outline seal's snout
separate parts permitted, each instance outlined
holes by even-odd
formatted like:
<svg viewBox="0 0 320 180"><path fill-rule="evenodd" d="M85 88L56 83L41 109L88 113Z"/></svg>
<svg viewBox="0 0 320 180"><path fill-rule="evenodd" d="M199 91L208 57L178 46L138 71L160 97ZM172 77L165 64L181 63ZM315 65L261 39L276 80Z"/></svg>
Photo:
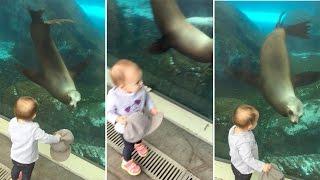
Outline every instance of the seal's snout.
<svg viewBox="0 0 320 180"><path fill-rule="evenodd" d="M68 95L70 98L70 100L69 105L74 108L78 107L77 106L77 104L81 99L81 95L78 91L74 90L75 91L70 91L68 94Z"/></svg>
<svg viewBox="0 0 320 180"><path fill-rule="evenodd" d="M294 118L290 118L290 120L293 124L297 124L299 120L299 118L297 117L292 117Z"/></svg>

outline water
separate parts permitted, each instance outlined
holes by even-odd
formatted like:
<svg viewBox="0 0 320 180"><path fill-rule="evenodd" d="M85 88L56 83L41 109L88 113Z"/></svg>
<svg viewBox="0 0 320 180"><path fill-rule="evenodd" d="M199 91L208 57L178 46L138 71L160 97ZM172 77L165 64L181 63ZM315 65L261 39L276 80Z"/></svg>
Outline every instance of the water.
<svg viewBox="0 0 320 180"><path fill-rule="evenodd" d="M161 36L154 21L152 12L149 0L134 1L126 0L110 0L108 3L108 35L107 42L108 66L110 67L118 58L125 58L133 60L142 68L144 76L143 77L144 83L148 86L173 100L202 115L212 122L212 69L211 64L198 63L172 49L165 53L159 55L155 55L148 52L148 48ZM193 0L186 1L178 1L179 5L186 17L212 17L212 1L208 0L203 0L199 1ZM212 27L210 31L204 32L212 36Z"/></svg>
<svg viewBox="0 0 320 180"><path fill-rule="evenodd" d="M104 130L105 126L104 107L105 109L104 88L104 0L97 0L94 4L89 1L66 1L60 0L39 2L35 6L34 1L18 0L16 1L3 1L0 8L1 25L0 30L0 77L1 81L0 90L0 113L10 118L13 117L13 105L16 99L20 96L27 95L36 98L40 105L38 114L35 120L47 132L52 133L60 129L65 128L70 129L73 133L75 137L75 141L72 147L72 152L78 156L85 158L98 165L105 166L105 134ZM55 42L68 68L69 68L85 60L89 52L95 56L90 59L89 65L74 80L77 88L83 97L75 110L73 110L56 99L43 88L37 85L20 73L15 66L16 62L29 69L37 70L41 70L35 52L30 36L29 28L31 19L27 10L20 7L27 7L26 5L45 9L44 15L44 19L69 18L75 21L75 24L55 25L51 26L51 35Z"/></svg>
<svg viewBox="0 0 320 180"><path fill-rule="evenodd" d="M255 76L259 76L259 54L261 45L264 39L273 29L281 12L286 11L288 14L285 20L285 24L310 20L312 27L310 32L311 36L310 40L302 40L298 38L288 37L286 41L291 65L292 74L295 74L308 71L318 71L320 66L319 42L318 29L319 25L318 16L319 2L216 2L216 86L216 96L215 101L216 113L215 117L216 156L229 159L227 139L228 131L231 126L231 116L234 109L237 105L245 103L256 106L260 113L260 119L257 127L254 132L259 148L259 154L262 161L275 163L285 174L299 178L306 179L319 179L320 153L320 145L317 140L320 134L319 125L320 127L319 119L320 115L319 106L320 99L319 90L319 82L314 83L306 86L295 88L296 96L304 103L304 114L297 125L291 124L288 118L280 116L264 99L258 90L248 85L244 82L228 75L223 70L226 63L240 69L246 69L252 73L256 73Z"/></svg>

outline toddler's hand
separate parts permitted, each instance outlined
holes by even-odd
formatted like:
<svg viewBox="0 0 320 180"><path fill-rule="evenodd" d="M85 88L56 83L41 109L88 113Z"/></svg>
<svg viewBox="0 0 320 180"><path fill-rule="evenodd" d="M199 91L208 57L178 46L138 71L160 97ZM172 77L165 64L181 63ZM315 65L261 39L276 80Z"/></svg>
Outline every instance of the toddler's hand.
<svg viewBox="0 0 320 180"><path fill-rule="evenodd" d="M271 164L267 163L265 163L263 167L263 172L264 172L266 173L270 171L272 167Z"/></svg>
<svg viewBox="0 0 320 180"><path fill-rule="evenodd" d="M118 116L116 120L116 122L124 125L126 124L126 120L127 121L125 116Z"/></svg>
<svg viewBox="0 0 320 180"><path fill-rule="evenodd" d="M150 112L152 115L156 115L158 112L159 111L155 108L152 108L150 111Z"/></svg>
<svg viewBox="0 0 320 180"><path fill-rule="evenodd" d="M56 133L53 135L59 138L59 141L63 140L62 139L62 137L60 133Z"/></svg>

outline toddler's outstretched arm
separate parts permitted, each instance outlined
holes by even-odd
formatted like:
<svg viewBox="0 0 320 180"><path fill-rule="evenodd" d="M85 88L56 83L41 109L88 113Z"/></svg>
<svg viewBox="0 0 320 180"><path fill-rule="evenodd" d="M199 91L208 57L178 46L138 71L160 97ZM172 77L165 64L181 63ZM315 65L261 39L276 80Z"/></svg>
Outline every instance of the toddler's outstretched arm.
<svg viewBox="0 0 320 180"><path fill-rule="evenodd" d="M34 136L35 140L38 140L42 142L43 143L49 144L58 143L60 140L61 136L59 134L53 135L48 134L43 130L40 128L38 124L37 123L37 127L34 132Z"/></svg>

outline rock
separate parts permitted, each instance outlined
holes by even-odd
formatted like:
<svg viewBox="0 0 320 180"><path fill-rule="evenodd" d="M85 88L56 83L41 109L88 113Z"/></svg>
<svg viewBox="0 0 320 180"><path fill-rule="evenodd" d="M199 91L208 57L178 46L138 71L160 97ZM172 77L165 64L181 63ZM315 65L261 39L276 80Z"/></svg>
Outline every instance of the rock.
<svg viewBox="0 0 320 180"><path fill-rule="evenodd" d="M191 24L197 28L201 31L208 35L208 36L212 38L213 36L213 18L211 17L190 17L186 19L187 22Z"/></svg>
<svg viewBox="0 0 320 180"><path fill-rule="evenodd" d="M301 154L296 154L294 155L288 155L272 156L270 155L265 157L264 160L275 164L279 167L280 171L281 170L286 174L290 174L290 176L298 177L302 177L303 175L303 179L319 179L320 177L319 168L320 170L320 154L305 154L299 155Z"/></svg>
<svg viewBox="0 0 320 180"><path fill-rule="evenodd" d="M215 100L215 124L226 124L231 125L232 123L231 121L233 113L237 106L244 104L244 101L234 98L216 97Z"/></svg>
<svg viewBox="0 0 320 180"><path fill-rule="evenodd" d="M75 153L80 155L83 157L88 158L95 161L95 162L99 162L100 165L105 166L105 148L103 147L95 146L79 143L76 143L72 144L72 149Z"/></svg>
<svg viewBox="0 0 320 180"><path fill-rule="evenodd" d="M319 105L320 103L320 99L311 99L313 100L304 101L304 107L303 109L304 113L297 124L293 125L289 124L282 126L285 134L290 137L293 138L297 137L306 138L310 136L316 136L320 134L320 120L319 122L320 116L320 109ZM288 118L286 118L285 117L280 119L280 121L284 121ZM273 127L272 126L269 128L273 128L275 126L280 124L274 124Z"/></svg>
<svg viewBox="0 0 320 180"><path fill-rule="evenodd" d="M212 16L213 1L209 0L177 0L177 2L181 10L186 17L190 17L197 16L203 17Z"/></svg>

